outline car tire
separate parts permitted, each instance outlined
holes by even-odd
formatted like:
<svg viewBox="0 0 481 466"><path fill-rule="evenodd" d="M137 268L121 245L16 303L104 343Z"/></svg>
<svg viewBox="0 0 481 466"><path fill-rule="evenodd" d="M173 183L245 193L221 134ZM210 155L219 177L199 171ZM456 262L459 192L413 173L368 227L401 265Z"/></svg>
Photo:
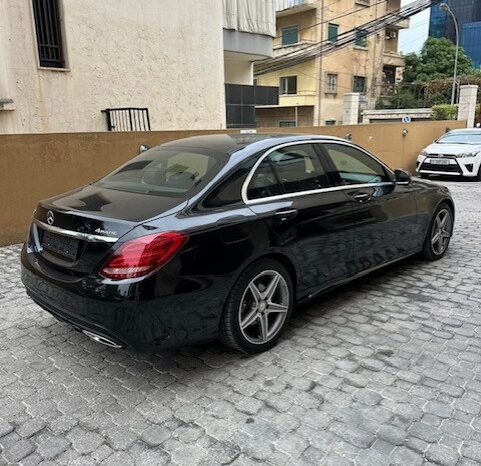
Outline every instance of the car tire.
<svg viewBox="0 0 481 466"><path fill-rule="evenodd" d="M453 230L454 222L454 216L452 208L448 204L443 202L437 208L433 216L423 245L422 256L425 260L434 261L441 259L446 253L448 249ZM443 227L444 220L446 222Z"/></svg>
<svg viewBox="0 0 481 466"><path fill-rule="evenodd" d="M287 326L291 315L294 303L294 288L291 276L285 267L277 261L270 259L263 259L252 264L243 271L232 288L221 318L219 338L222 343L238 351L250 354L260 353L273 347Z"/></svg>
<svg viewBox="0 0 481 466"><path fill-rule="evenodd" d="M474 181L481 181L481 165L478 170L478 172L476 176L474 177Z"/></svg>

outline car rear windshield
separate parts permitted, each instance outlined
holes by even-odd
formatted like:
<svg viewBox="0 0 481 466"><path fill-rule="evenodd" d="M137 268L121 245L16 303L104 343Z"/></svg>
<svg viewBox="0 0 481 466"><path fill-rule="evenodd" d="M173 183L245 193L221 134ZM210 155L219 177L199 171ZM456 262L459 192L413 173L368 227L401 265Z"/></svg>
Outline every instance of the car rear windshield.
<svg viewBox="0 0 481 466"><path fill-rule="evenodd" d="M454 132L448 133L441 137L437 142L441 144L481 144L481 131L479 132Z"/></svg>
<svg viewBox="0 0 481 466"><path fill-rule="evenodd" d="M197 148L167 148L157 147L145 152L97 182L96 185L106 188L138 193L175 197L184 197L196 189L200 189L209 182L227 161L227 156L223 154L217 154L205 149Z"/></svg>

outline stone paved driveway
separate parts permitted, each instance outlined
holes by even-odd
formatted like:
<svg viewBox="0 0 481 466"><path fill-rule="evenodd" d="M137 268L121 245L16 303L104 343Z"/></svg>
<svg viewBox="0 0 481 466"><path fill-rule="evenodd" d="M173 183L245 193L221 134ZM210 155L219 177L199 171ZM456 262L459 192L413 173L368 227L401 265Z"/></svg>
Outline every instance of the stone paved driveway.
<svg viewBox="0 0 481 466"><path fill-rule="evenodd" d="M216 343L152 356L112 350L94 343L50 317L28 299L19 281L18 247L0 248L0 463L109 464L116 465L143 464L253 464L264 461L274 465L295 464L415 465L419 464L470 465L481 464L481 187L479 183L450 183L458 208L457 228L449 254L438 264L409 260L346 287L298 311L287 335L273 351L252 358L230 352Z"/></svg>

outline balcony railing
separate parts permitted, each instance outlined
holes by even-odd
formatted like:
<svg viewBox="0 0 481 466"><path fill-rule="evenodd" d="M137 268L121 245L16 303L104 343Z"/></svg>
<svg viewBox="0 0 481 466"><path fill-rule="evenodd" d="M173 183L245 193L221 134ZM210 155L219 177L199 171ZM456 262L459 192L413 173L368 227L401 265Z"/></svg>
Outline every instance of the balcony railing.
<svg viewBox="0 0 481 466"><path fill-rule="evenodd" d="M315 0L276 0L276 11L280 11L285 10L292 8L299 7L306 7L315 8Z"/></svg>

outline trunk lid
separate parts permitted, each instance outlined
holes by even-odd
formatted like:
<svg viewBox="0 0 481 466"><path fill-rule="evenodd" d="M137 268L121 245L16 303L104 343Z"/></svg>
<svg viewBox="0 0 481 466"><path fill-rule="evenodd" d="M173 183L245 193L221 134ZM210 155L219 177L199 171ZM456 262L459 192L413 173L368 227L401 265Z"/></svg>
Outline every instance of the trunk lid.
<svg viewBox="0 0 481 466"><path fill-rule="evenodd" d="M182 208L186 202L184 198L176 198L119 191L90 185L62 195L40 202L34 214L31 236L31 242L43 262L60 272L73 276L82 276L93 271L100 264L115 242L138 225L154 217L162 217Z"/></svg>

